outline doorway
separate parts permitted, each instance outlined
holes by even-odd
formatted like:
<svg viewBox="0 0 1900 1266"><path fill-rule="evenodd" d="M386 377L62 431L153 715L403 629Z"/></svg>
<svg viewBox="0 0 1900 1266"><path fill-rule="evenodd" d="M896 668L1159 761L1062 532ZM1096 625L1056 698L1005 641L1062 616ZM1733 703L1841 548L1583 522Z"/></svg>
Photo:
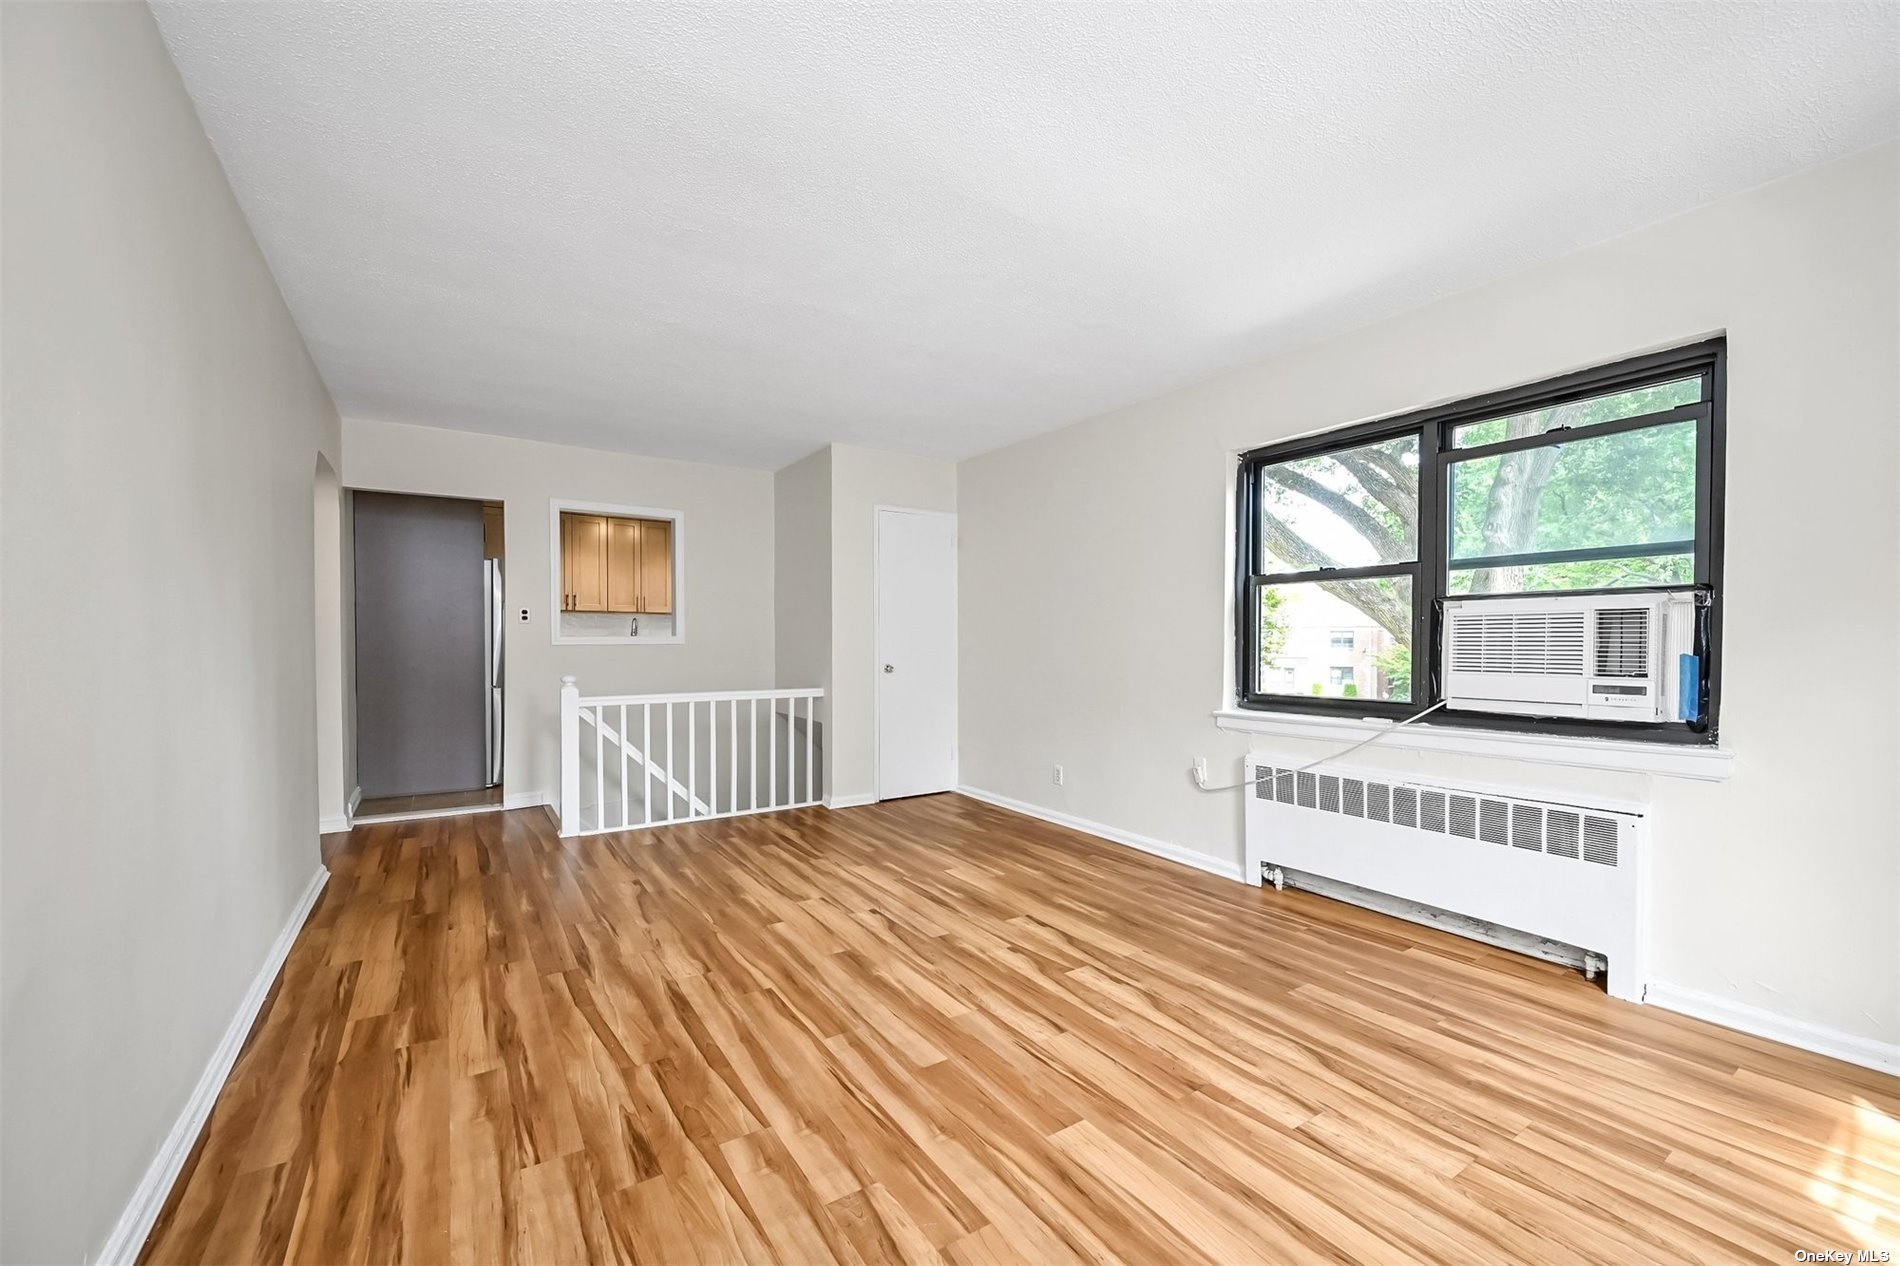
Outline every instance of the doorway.
<svg viewBox="0 0 1900 1266"><path fill-rule="evenodd" d="M952 513L883 507L876 509L875 563L877 795L882 800L954 790L957 779L957 517Z"/></svg>
<svg viewBox="0 0 1900 1266"><path fill-rule="evenodd" d="M354 782L351 711L354 701L348 662L353 637L347 612L347 498L332 464L321 453L316 457L313 510L315 628L313 632L316 736L317 805L320 834L347 830Z"/></svg>
<svg viewBox="0 0 1900 1266"><path fill-rule="evenodd" d="M500 505L464 499L359 491L352 496L355 594L356 759L362 795L358 818L499 804L502 778L502 545Z"/></svg>

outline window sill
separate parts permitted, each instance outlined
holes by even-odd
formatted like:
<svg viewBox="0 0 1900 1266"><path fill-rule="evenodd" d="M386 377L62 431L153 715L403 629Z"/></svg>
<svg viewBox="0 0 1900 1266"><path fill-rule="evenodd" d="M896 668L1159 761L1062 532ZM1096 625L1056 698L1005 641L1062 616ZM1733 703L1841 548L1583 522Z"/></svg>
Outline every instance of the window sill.
<svg viewBox="0 0 1900 1266"><path fill-rule="evenodd" d="M551 637L551 645L602 645L635 646L675 645L684 643L684 636L676 634L660 636L566 636L557 634Z"/></svg>
<svg viewBox="0 0 1900 1266"><path fill-rule="evenodd" d="M1709 781L1726 781L1733 776L1734 753L1731 749L1681 746L1620 740L1429 727L1415 723L1381 740L1377 746ZM1393 729L1391 722L1361 718L1340 718L1226 709L1212 713L1218 727L1231 732L1350 744Z"/></svg>

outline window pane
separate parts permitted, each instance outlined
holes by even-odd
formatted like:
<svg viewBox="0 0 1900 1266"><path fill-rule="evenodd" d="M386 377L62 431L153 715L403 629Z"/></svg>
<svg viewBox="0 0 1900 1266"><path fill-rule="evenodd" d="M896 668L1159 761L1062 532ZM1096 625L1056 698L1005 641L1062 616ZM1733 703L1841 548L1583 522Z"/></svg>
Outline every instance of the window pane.
<svg viewBox="0 0 1900 1266"><path fill-rule="evenodd" d="M1697 376L1454 427L1452 447L1469 448L1542 433L1563 426L1579 428L1663 411L1702 400L1702 377Z"/></svg>
<svg viewBox="0 0 1900 1266"><path fill-rule="evenodd" d="M1693 580L1693 557L1687 553L1576 562L1535 564L1523 566L1455 569L1450 572L1450 594L1534 592L1692 584Z"/></svg>
<svg viewBox="0 0 1900 1266"><path fill-rule="evenodd" d="M1398 576L1343 581L1293 582L1263 586L1259 592L1259 659L1255 693L1409 701L1411 681L1412 577Z"/></svg>
<svg viewBox="0 0 1900 1266"><path fill-rule="evenodd" d="M1696 423L1685 422L1580 439L1456 463L1450 467L1451 559L1456 560L1535 552L1644 545L1692 540L1695 534Z"/></svg>
<svg viewBox="0 0 1900 1266"><path fill-rule="evenodd" d="M1268 466L1261 471L1259 488L1261 513L1260 570L1265 573L1301 571L1327 567L1359 567L1414 560L1417 556L1417 525L1419 438L1413 434L1378 443Z"/></svg>

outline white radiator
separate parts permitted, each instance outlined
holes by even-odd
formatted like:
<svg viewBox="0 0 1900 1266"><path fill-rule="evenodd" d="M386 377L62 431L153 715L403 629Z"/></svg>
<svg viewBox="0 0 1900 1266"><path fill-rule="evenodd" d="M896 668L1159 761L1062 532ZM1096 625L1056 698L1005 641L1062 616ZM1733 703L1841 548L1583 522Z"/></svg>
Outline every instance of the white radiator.
<svg viewBox="0 0 1900 1266"><path fill-rule="evenodd" d="M1446 783L1410 781L1373 771L1331 766L1296 773L1260 754L1246 758L1245 877L1258 886L1268 866L1310 874L1595 952L1608 961L1608 990L1613 996L1640 1002L1646 980L1646 836L1644 815L1634 807L1596 807Z"/></svg>

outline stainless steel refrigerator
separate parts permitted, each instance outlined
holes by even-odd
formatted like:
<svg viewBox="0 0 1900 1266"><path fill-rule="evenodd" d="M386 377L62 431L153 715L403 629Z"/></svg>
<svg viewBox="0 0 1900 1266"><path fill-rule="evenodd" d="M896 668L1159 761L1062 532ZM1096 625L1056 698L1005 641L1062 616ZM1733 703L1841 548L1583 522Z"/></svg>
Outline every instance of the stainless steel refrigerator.
<svg viewBox="0 0 1900 1266"><path fill-rule="evenodd" d="M483 563L483 591L485 607L485 642L484 649L486 716L486 751L487 787L498 787L502 781L503 725L503 598L501 561L486 558Z"/></svg>

